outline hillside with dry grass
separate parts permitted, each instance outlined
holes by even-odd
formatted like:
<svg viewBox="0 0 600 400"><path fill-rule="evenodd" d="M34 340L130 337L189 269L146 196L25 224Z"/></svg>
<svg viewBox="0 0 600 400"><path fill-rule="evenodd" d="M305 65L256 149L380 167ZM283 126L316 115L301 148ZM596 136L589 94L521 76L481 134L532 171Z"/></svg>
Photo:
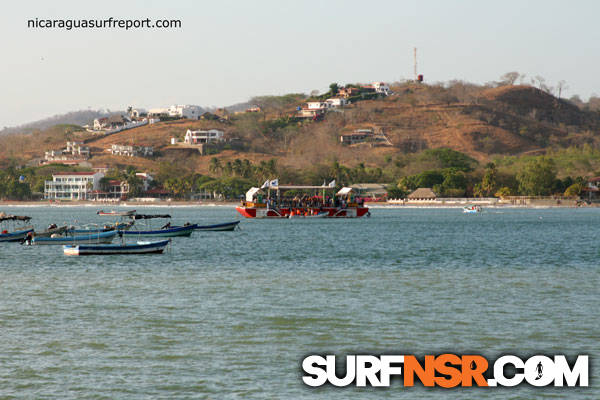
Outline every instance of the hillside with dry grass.
<svg viewBox="0 0 600 400"><path fill-rule="evenodd" d="M201 120L197 121L183 120L162 122L105 136L96 136L73 125L62 125L31 133L6 135L0 138L0 162L31 163L43 156L45 150L62 148L67 140L83 140L91 148L92 156L89 161L95 165L134 166L141 170L156 171L161 163L177 163L194 172L208 173L210 159L216 157L222 162L238 159L247 159L255 163L277 157L280 165L298 170L335 161L351 166L362 164L374 167L386 165L391 159L419 152L426 149L447 148L466 154L481 162L489 161L495 157L542 153L553 150L586 144L597 147L600 128L600 113L584 109L531 86L482 87L462 83L431 85L409 83L392 87L393 95L372 100L357 101L342 109L328 112L323 121L299 121L293 118L295 108L303 103L300 95L289 96L280 105L271 97L263 106L263 112L231 115L228 121ZM210 129L222 129L228 138L236 138L240 144L235 150L227 147L217 154L203 156L192 149L181 149L170 145L170 137L182 139L187 129ZM374 147L368 144L344 146L340 143L340 135L367 128L384 133L392 146ZM106 150L112 144L124 144L153 146L156 154L151 158L111 156Z"/></svg>

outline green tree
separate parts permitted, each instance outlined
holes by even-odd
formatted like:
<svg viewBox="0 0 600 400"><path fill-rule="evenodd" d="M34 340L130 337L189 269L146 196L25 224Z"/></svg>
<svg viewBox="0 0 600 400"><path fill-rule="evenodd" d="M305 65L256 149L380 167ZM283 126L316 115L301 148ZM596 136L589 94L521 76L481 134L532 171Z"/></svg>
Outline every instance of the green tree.
<svg viewBox="0 0 600 400"><path fill-rule="evenodd" d="M511 191L509 187L505 186L502 186L494 195L495 197L499 197L501 198L506 197L511 195Z"/></svg>
<svg viewBox="0 0 600 400"><path fill-rule="evenodd" d="M222 167L219 159L215 157L212 157L209 164L209 171L214 174L218 174L222 169Z"/></svg>
<svg viewBox="0 0 600 400"><path fill-rule="evenodd" d="M522 194L536 196L549 195L551 192L556 179L557 169L555 163L552 159L545 157L541 157L529 161L517 175L517 179L519 186L519 190Z"/></svg>
<svg viewBox="0 0 600 400"><path fill-rule="evenodd" d="M401 188L394 184L393 184L386 186L387 196L388 199L398 199L405 198L408 193L407 191L402 188Z"/></svg>
<svg viewBox="0 0 600 400"><path fill-rule="evenodd" d="M582 192L584 187L581 183L574 183L567 188L564 193L565 196L580 196Z"/></svg>
<svg viewBox="0 0 600 400"><path fill-rule="evenodd" d="M482 196L490 196L495 191L497 184L497 171L496 167L494 163L490 163L486 166L486 170L482 179L481 184L481 190Z"/></svg>
<svg viewBox="0 0 600 400"><path fill-rule="evenodd" d="M339 89L339 87L337 83L332 83L329 85L330 93L333 97L334 96L338 93Z"/></svg>

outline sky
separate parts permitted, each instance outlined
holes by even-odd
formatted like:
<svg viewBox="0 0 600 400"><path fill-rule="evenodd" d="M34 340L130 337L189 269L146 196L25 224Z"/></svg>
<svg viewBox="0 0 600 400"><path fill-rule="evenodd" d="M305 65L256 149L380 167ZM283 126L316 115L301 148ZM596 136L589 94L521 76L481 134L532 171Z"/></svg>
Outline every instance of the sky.
<svg viewBox="0 0 600 400"><path fill-rule="evenodd" d="M195 104L203 106L224 106L246 101L256 95L274 95L297 92L325 91L331 82L346 83L380 81L392 82L413 77L413 47L418 49L418 72L423 74L426 82L444 82L455 79L478 83L496 81L506 72L517 71L531 77L542 76L551 87L563 79L569 85L563 96L579 95L585 100L591 95L600 93L600 29L596 21L600 11L600 1L528 1L356 0L300 1L275 0L165 1L24 1L4 3L0 19L0 129L75 110L106 108L121 111L130 105L149 108L180 104ZM128 19L181 19L181 29L100 29L76 30L27 28L27 19L102 19L110 17Z"/></svg>

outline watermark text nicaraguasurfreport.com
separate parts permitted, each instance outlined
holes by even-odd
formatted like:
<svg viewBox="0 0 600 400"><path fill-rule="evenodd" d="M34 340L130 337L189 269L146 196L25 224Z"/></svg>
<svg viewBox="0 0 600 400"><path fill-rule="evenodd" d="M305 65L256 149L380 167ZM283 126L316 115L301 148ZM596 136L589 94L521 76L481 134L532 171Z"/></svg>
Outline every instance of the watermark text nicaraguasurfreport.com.
<svg viewBox="0 0 600 400"><path fill-rule="evenodd" d="M27 27L33 29L58 29L69 30L92 29L122 29L126 30L135 29L178 29L182 27L182 22L178 19L153 19L149 18L141 19L122 19L113 17L107 18L77 19L62 19L40 18L37 17L32 19L27 19Z"/></svg>

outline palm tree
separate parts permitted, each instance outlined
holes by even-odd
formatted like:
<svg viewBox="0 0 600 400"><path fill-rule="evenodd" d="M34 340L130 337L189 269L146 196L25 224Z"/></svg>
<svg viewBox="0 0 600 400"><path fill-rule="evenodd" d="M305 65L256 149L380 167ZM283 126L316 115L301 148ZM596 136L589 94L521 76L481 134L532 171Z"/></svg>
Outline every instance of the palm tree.
<svg viewBox="0 0 600 400"><path fill-rule="evenodd" d="M220 172L222 170L222 166L219 159L215 157L214 157L210 159L209 170L210 172L215 174Z"/></svg>

